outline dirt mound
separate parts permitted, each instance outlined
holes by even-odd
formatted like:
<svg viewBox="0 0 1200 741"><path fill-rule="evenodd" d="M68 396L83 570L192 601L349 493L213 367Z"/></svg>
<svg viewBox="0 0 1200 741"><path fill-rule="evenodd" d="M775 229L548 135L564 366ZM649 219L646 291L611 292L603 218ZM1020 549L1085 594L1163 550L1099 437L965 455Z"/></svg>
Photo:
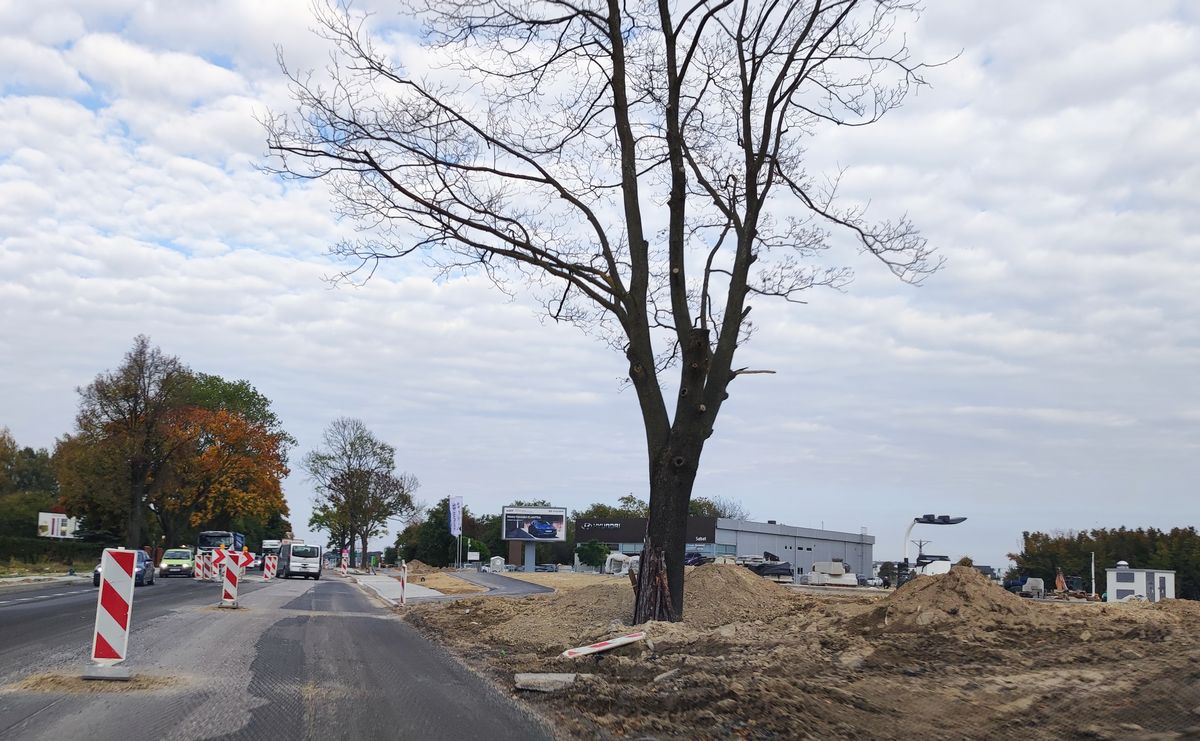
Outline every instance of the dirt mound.
<svg viewBox="0 0 1200 741"><path fill-rule="evenodd" d="M432 607L420 610L419 620L451 636L482 637L496 642L559 650L607 636L632 623L633 590L626 580L614 580L548 595L515 600L498 598L478 599L461 602L442 611ZM772 620L788 612L796 598L784 587L758 576L741 566L709 564L692 570L686 577L684 624L685 628L706 630L729 624Z"/></svg>
<svg viewBox="0 0 1200 741"><path fill-rule="evenodd" d="M431 566L419 560L415 560L406 562L407 569L409 574L433 573L445 570L444 568Z"/></svg>
<svg viewBox="0 0 1200 741"><path fill-rule="evenodd" d="M730 623L757 620L770 621L789 611L794 598L787 588L755 574L743 566L718 564L701 565L686 576L685 587L684 623L699 628L712 628Z"/></svg>
<svg viewBox="0 0 1200 741"><path fill-rule="evenodd" d="M880 619L884 628L898 631L927 629L933 626L958 625L977 627L982 624L1003 623L1010 625L1028 622L1033 616L1033 609L1019 597L994 584L980 572L972 567L954 566L948 574L936 576L919 576L897 589L876 612L876 618Z"/></svg>

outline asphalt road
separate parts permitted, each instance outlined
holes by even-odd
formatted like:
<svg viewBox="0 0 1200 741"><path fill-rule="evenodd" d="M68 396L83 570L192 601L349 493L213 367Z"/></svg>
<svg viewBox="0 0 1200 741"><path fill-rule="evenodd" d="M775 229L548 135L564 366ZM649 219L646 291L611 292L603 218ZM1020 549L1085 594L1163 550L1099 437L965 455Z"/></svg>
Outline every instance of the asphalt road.
<svg viewBox="0 0 1200 741"><path fill-rule="evenodd" d="M86 664L96 599L91 583L0 596L0 739L69 738L122 741L213 738L250 739L306 738L533 739L550 738L543 726L506 696L467 670L354 585L326 573L321 581L277 580L266 585L248 580L239 596L243 609L232 611L215 609L218 586L181 579L163 580L135 591L128 667L151 686L134 690L115 682L63 688L53 682L46 692L15 685L33 675L77 676Z"/></svg>

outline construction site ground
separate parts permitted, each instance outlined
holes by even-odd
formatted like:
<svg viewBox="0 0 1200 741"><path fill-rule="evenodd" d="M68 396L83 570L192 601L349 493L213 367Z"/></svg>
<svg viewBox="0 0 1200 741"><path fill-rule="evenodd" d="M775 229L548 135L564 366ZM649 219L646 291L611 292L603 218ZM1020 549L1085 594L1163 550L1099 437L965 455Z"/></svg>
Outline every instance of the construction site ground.
<svg viewBox="0 0 1200 741"><path fill-rule="evenodd" d="M683 623L646 623L647 640L579 660L560 658L561 651L630 631L632 588L626 579L537 574L558 593L524 598L473 598L406 608L405 617L546 716L565 738L1034 738L1200 738L1200 603L1173 599L1159 604L1033 603L1002 590L972 568L956 567L948 576L921 577L885 595L803 593L764 580L743 567L711 564L688 571ZM582 676L568 689L544 694L513 690L513 675L522 672L578 672Z"/></svg>

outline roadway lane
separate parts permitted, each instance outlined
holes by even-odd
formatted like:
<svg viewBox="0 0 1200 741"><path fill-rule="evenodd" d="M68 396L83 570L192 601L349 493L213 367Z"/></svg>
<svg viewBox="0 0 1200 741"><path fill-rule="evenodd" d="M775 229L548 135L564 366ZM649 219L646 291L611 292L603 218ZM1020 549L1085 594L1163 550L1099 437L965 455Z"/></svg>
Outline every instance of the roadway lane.
<svg viewBox="0 0 1200 741"><path fill-rule="evenodd" d="M10 670L23 666L29 658L44 652L71 646L90 645L98 591L88 580L79 585L59 585L39 589L0 593L0 679ZM175 577L166 579L159 578L151 585L135 588L132 619L135 626L154 619L180 607L192 605L214 604L219 601L219 584L199 582L192 579ZM260 587L249 580L243 582L242 594L250 593Z"/></svg>
<svg viewBox="0 0 1200 741"><path fill-rule="evenodd" d="M83 606L94 609L95 596L65 594L17 607L19 618L9 620L35 642L16 665L9 662L19 649L10 647L0 658L0 739L86 738L90 741L167 741L171 739L386 738L459 739L485 736L496 741L550 739L544 726L500 691L468 670L354 585L328 573L319 581L291 580L252 584L239 600L245 609L230 611L211 607L217 586L170 581L136 590L128 667L151 686L130 691L111 684L103 694L70 692L53 686L38 692L15 684L24 677L44 672L76 677L84 665L92 625ZM52 620L54 606L80 624L59 625ZM10 642L0 626L0 640Z"/></svg>

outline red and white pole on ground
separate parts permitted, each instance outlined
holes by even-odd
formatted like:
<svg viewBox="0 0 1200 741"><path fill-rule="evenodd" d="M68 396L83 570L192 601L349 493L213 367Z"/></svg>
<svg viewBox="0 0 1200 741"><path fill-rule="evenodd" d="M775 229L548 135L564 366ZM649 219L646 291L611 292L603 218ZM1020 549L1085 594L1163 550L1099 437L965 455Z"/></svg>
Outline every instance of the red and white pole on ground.
<svg viewBox="0 0 1200 741"><path fill-rule="evenodd" d="M90 657L93 663L84 673L84 679L117 679L128 680L130 676L128 668L115 666L127 658L128 640L134 590L135 551L122 549L104 549L101 563L101 578L97 601L97 609Z"/></svg>
<svg viewBox="0 0 1200 741"><path fill-rule="evenodd" d="M400 583L401 587L400 594L400 605L406 605L406 598L405 594L406 590L407 574L407 565L402 559L400 565Z"/></svg>
<svg viewBox="0 0 1200 741"><path fill-rule="evenodd" d="M263 560L263 580L268 581L274 578L276 574L278 557L274 555L266 555Z"/></svg>
<svg viewBox="0 0 1200 741"><path fill-rule="evenodd" d="M349 554L348 549L343 548L341 552L340 572L343 577L347 576L349 563Z"/></svg>
<svg viewBox="0 0 1200 741"><path fill-rule="evenodd" d="M203 576L202 565L202 559L203 551L197 551L194 556L193 561L193 573L192 575L194 580L202 580Z"/></svg>

